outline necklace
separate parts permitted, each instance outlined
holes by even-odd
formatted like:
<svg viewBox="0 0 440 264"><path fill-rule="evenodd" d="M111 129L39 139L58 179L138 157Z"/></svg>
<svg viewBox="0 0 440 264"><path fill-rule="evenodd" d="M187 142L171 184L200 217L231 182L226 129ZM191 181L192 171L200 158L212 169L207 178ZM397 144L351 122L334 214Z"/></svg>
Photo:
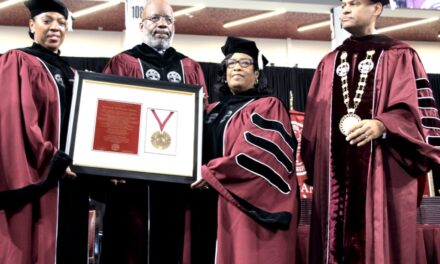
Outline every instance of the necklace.
<svg viewBox="0 0 440 264"><path fill-rule="evenodd" d="M343 135L347 135L350 128L357 123L361 121L361 119L355 112L362 99L367 82L368 74L374 67L374 63L372 60L373 55L375 54L375 50L368 50L366 54L366 58L358 64L358 69L360 73L360 77L354 98L353 99L353 106L354 107L350 108L350 102L348 86L347 76L350 70L350 66L346 59L348 55L346 51L342 52L340 57L341 63L336 70L336 74L341 77L343 99L347 109L347 113L341 119L339 123L339 128Z"/></svg>

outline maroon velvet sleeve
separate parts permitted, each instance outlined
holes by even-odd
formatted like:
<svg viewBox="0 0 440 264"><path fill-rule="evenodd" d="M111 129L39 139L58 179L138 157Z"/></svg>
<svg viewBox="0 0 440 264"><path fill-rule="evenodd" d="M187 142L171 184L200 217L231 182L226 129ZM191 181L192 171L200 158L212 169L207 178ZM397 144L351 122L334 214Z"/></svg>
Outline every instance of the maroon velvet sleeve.
<svg viewBox="0 0 440 264"><path fill-rule="evenodd" d="M411 171L413 175L423 175L428 171L430 162L440 162L440 149L431 146L425 142L425 133L421 121L421 116L418 107L419 106L417 93L416 80L416 72L422 72L421 68L414 68L413 62L414 54L412 50L407 49L389 52L384 63L392 63L397 66L392 68L392 72L384 70L383 75L383 82L388 88L384 89L387 93L382 93L379 103L383 106L384 111L377 114L375 118L383 122L387 131L387 138L381 143L386 144L388 150L398 162Z"/></svg>
<svg viewBox="0 0 440 264"><path fill-rule="evenodd" d="M287 111L279 100L275 98L262 98L248 105L232 118L225 133L224 148L224 156L212 160L202 167L202 176L212 186L225 198L241 210L241 206L231 194L232 193L237 196L256 207L271 212L277 212L284 211L293 213L297 190L297 183L294 171L288 172L276 157L265 151L251 144L245 137L245 133L249 133L267 139L279 146L280 148L294 165L294 150L288 145L280 134L272 131L266 131L256 126L251 120L251 115L257 113L265 119L270 120L277 120L291 136L290 121ZM288 193L283 193L274 186L261 175L257 175L239 164L237 157L241 155L246 155L259 162L266 164L274 171L289 185L290 189Z"/></svg>
<svg viewBox="0 0 440 264"><path fill-rule="evenodd" d="M208 99L208 93L207 89L203 72L201 67L200 64L193 60L188 58L184 58L186 59L183 59L183 64L185 76L185 83L197 85L199 85L203 87L204 99Z"/></svg>
<svg viewBox="0 0 440 264"><path fill-rule="evenodd" d="M111 74L121 76L140 78L143 78L143 73L141 69L140 62L135 58L126 54L122 53L112 57L103 70L103 73L107 74Z"/></svg>
<svg viewBox="0 0 440 264"><path fill-rule="evenodd" d="M12 190L22 188L32 184L37 184L45 180L51 160L57 151L59 128L59 112L58 91L50 77L40 63L35 58L20 51L12 51L2 56L0 60L0 95L0 147L1 151L0 158L0 191Z"/></svg>

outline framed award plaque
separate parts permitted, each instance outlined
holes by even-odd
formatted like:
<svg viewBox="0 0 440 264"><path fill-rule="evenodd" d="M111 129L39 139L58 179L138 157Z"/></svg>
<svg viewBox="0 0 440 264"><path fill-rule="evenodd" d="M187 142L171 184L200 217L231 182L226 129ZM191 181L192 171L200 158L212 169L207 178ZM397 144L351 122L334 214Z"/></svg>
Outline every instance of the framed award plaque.
<svg viewBox="0 0 440 264"><path fill-rule="evenodd" d="M200 86L155 81L78 71L75 80L66 150L73 160L71 168L74 172L114 178L125 178L178 183L191 183L195 181L200 170L201 162L201 139L203 103L203 92Z"/></svg>

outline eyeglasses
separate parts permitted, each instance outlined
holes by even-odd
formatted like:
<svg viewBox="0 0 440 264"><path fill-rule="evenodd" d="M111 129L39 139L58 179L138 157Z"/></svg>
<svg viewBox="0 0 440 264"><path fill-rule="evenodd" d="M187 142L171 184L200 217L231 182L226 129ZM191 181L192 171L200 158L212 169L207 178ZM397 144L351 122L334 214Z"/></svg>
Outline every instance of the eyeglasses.
<svg viewBox="0 0 440 264"><path fill-rule="evenodd" d="M239 67L245 68L250 67L248 66L253 65L253 60L251 59L241 59L237 60L233 59L227 59L225 62L227 68L234 68L237 63L241 66Z"/></svg>
<svg viewBox="0 0 440 264"><path fill-rule="evenodd" d="M146 20L148 20L154 23L158 23L161 19L162 18L164 19L167 25L170 25L174 23L174 18L169 16L155 15L148 17L142 20L142 22Z"/></svg>

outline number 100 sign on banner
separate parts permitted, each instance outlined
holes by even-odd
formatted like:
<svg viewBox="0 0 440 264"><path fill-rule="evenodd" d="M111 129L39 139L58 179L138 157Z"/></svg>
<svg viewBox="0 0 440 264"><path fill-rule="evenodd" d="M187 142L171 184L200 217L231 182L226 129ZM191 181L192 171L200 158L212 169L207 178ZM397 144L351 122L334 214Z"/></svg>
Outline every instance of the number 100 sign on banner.
<svg viewBox="0 0 440 264"><path fill-rule="evenodd" d="M139 25L141 21L141 17L146 0L126 0L125 17L125 25L126 31L125 29L124 44L124 48L130 48L137 44L141 43L141 35Z"/></svg>

